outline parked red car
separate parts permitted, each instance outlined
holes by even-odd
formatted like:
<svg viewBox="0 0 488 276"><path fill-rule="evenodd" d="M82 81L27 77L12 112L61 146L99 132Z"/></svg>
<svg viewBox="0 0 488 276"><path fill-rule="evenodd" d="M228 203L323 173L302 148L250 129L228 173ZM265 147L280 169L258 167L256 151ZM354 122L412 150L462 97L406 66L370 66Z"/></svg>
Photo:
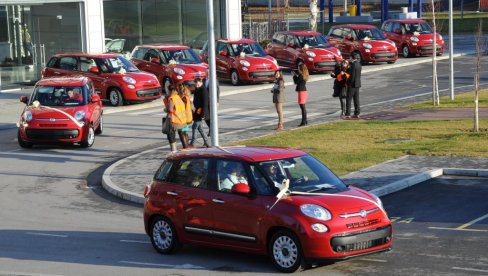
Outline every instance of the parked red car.
<svg viewBox="0 0 488 276"><path fill-rule="evenodd" d="M261 46L256 41L249 39L230 40L226 39L218 39L215 46L216 54L216 66L217 78L225 80L230 80L233 85L238 85L244 82L270 82L274 81L274 74L279 68L275 59L267 54ZM201 55L204 60L208 62L208 43L205 43Z"/></svg>
<svg viewBox="0 0 488 276"><path fill-rule="evenodd" d="M394 63L398 58L398 52L394 42L386 38L381 30L374 26L369 25L349 24L344 25L337 25L330 28L327 38L329 42L334 46L341 50L343 57L351 57L353 56L361 61L361 63L374 62L381 62Z"/></svg>
<svg viewBox="0 0 488 276"><path fill-rule="evenodd" d="M195 78L206 78L206 73L208 66L200 58L190 47L182 45L164 44L146 44L136 46L132 52L130 60L141 70L153 73L163 85L165 93L169 95L169 86L178 82L182 82L193 87Z"/></svg>
<svg viewBox="0 0 488 276"><path fill-rule="evenodd" d="M68 143L72 144L76 143L83 147L91 147L95 140L95 134L101 134L103 130L103 107L99 95L96 94L93 82L87 77L80 76L76 77L61 77L41 79L36 84L30 97L22 96L19 100L27 105L21 114L18 126L18 142L20 146L25 148L30 147L34 144L49 143Z"/></svg>
<svg viewBox="0 0 488 276"><path fill-rule="evenodd" d="M161 86L154 75L142 72L129 61L121 54L114 53L96 54L81 53L66 53L53 55L42 72L42 77L76 76L80 75L88 77L93 81L96 90L100 95L101 99L107 99L114 106L119 106L125 103L134 102L150 101L161 97Z"/></svg>
<svg viewBox="0 0 488 276"><path fill-rule="evenodd" d="M300 63L305 63L309 71L316 71L321 72L334 70L336 62L342 61L342 57L341 53L337 48L333 47L321 33L308 31L290 31L286 32L277 32L273 35L272 42L267 45L266 51L277 60L279 65L293 69L297 69Z"/></svg>
<svg viewBox="0 0 488 276"><path fill-rule="evenodd" d="M419 19L410 19L394 20L390 19L383 23L381 28L387 38L395 42L399 52L400 51L405 58L419 55L433 54L433 43L434 33L431 27L425 20ZM439 56L443 54L445 50L445 44L441 35L437 33L436 36L436 52Z"/></svg>
<svg viewBox="0 0 488 276"><path fill-rule="evenodd" d="M162 254L174 253L182 244L202 245L268 255L278 270L285 272L293 272L310 262L325 259L342 259L391 249L393 235L392 224L383 208L379 198L363 190L347 185L319 161L304 151L278 147L228 147L182 151L169 155L157 171L150 186L145 187L144 223L146 233L150 236L153 247Z"/></svg>

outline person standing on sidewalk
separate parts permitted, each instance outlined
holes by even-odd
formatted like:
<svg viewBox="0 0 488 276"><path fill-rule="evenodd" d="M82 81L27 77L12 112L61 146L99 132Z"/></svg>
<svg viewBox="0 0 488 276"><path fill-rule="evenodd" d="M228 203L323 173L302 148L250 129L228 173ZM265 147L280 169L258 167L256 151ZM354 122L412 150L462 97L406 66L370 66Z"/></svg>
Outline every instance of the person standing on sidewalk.
<svg viewBox="0 0 488 276"><path fill-rule="evenodd" d="M354 113L353 118L359 118L360 114L360 109L359 90L361 86L361 71L362 69L360 61L353 55L353 59L349 67L349 72L350 76L347 81L348 87L347 92L346 107L346 111L345 118L347 119L351 118L351 100L354 104Z"/></svg>
<svg viewBox="0 0 488 276"><path fill-rule="evenodd" d="M283 73L279 70L275 72L275 81L272 89L271 92L273 95L273 102L275 105L276 110L278 115L278 124L276 130L282 130L284 129L283 124L283 104L285 100L285 86L282 74Z"/></svg>
<svg viewBox="0 0 488 276"><path fill-rule="evenodd" d="M348 67L348 61L344 59L341 63L337 62L335 68L334 73L330 74L332 78L335 78L333 88L333 97L338 97L340 102L341 108L341 118L345 117L346 106L347 84L347 79L349 78L349 74L347 73Z"/></svg>
<svg viewBox="0 0 488 276"><path fill-rule="evenodd" d="M183 148L187 148L190 147L188 135L188 133L190 129L190 125L191 125L193 121L192 110L191 93L189 89L185 84L181 82L177 85L178 89L178 93L180 97L185 105L186 127L185 127L178 131L179 137L181 141Z"/></svg>
<svg viewBox="0 0 488 276"><path fill-rule="evenodd" d="M301 109L302 115L302 120L299 126L304 126L308 124L307 118L306 105L308 94L306 86L306 82L308 81L309 77L309 73L308 69L304 63L301 63L298 67L298 72L294 71L292 71L294 75L293 78L294 82L296 85L296 90L298 97L298 103Z"/></svg>
<svg viewBox="0 0 488 276"><path fill-rule="evenodd" d="M204 142L204 147L209 147L208 139L203 130L202 125L202 120L204 117L204 108L205 96L208 92L205 87L201 78L195 78L195 87L193 103L193 115L192 136L190 141L190 145L193 146L196 139L196 132L198 131L202 137Z"/></svg>
<svg viewBox="0 0 488 276"><path fill-rule="evenodd" d="M167 138L169 142L171 151L173 152L177 151L176 140L176 131L181 131L186 125L186 112L184 103L178 94L177 90L172 86L170 86L170 92L169 96L164 99L164 103L166 108L167 115L166 120L170 120L171 126L169 133L167 134Z"/></svg>

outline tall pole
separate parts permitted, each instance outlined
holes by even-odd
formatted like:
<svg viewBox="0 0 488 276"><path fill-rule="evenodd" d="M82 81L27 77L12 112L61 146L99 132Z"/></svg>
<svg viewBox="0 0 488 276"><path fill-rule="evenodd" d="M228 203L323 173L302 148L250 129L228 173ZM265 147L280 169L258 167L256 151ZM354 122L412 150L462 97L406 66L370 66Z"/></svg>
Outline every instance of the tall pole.
<svg viewBox="0 0 488 276"><path fill-rule="evenodd" d="M454 101L454 73L453 52L453 5L452 0L449 0L449 53L450 73L450 79L449 77L450 83L450 99Z"/></svg>
<svg viewBox="0 0 488 276"><path fill-rule="evenodd" d="M210 103L211 139L212 146L219 146L218 129L217 97L216 67L215 54L215 46L214 23L213 0L207 0L207 23L208 41L209 39L208 48L209 73Z"/></svg>
<svg viewBox="0 0 488 276"><path fill-rule="evenodd" d="M268 31L267 38L271 38L272 34L272 26L271 28L272 20L272 0L268 0Z"/></svg>

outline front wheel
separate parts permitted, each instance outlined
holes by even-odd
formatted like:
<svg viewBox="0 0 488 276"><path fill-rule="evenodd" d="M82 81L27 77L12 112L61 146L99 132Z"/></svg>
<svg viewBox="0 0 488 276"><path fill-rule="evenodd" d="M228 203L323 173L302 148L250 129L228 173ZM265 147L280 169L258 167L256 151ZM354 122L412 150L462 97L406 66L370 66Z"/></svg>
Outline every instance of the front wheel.
<svg viewBox="0 0 488 276"><path fill-rule="evenodd" d="M122 106L123 104L123 99L122 94L119 89L115 88L112 88L109 92L109 100L111 105L114 106Z"/></svg>
<svg viewBox="0 0 488 276"><path fill-rule="evenodd" d="M231 81L232 85L236 86L240 84L239 74L238 74L237 70L233 70L231 73Z"/></svg>
<svg viewBox="0 0 488 276"><path fill-rule="evenodd" d="M32 143L30 143L26 141L25 141L21 138L20 129L18 131L17 137L19 146L23 148L30 148L32 147Z"/></svg>
<svg viewBox="0 0 488 276"><path fill-rule="evenodd" d="M90 147L94 144L95 138L95 132L92 126L90 125L88 129L88 132L87 137L80 142L80 146L84 148Z"/></svg>
<svg viewBox="0 0 488 276"><path fill-rule="evenodd" d="M102 134L103 130L103 115L101 115L99 120L99 124L96 130L95 129L95 134Z"/></svg>
<svg viewBox="0 0 488 276"><path fill-rule="evenodd" d="M402 53L404 58L412 57L411 56L411 55L408 45L404 45L402 49Z"/></svg>
<svg viewBox="0 0 488 276"><path fill-rule="evenodd" d="M279 271L287 273L292 273L300 269L304 269L305 265L303 255L302 248L299 240L294 233L288 230L280 230L272 236L269 245L269 252L272 261L275 266Z"/></svg>
<svg viewBox="0 0 488 276"><path fill-rule="evenodd" d="M166 254L170 254L175 252L181 245L178 239L174 226L170 220L164 217L158 217L153 220L151 227L150 234L151 242L153 246L159 253Z"/></svg>

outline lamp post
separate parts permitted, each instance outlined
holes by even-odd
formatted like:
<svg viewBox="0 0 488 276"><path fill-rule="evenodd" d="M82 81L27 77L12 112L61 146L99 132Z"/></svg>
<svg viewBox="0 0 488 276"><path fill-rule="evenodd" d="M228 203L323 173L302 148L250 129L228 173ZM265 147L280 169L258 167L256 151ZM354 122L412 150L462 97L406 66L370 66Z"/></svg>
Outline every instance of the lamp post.
<svg viewBox="0 0 488 276"><path fill-rule="evenodd" d="M215 49L214 23L213 0L207 0L207 18L208 46L208 52L209 72L209 76L210 100L210 119L211 123L210 127L211 135L211 144L216 147L219 146L217 105L216 74Z"/></svg>
<svg viewBox="0 0 488 276"><path fill-rule="evenodd" d="M453 55L453 5L452 0L449 0L449 53L450 73L450 79L449 77L450 83L450 99L454 101L454 76Z"/></svg>

